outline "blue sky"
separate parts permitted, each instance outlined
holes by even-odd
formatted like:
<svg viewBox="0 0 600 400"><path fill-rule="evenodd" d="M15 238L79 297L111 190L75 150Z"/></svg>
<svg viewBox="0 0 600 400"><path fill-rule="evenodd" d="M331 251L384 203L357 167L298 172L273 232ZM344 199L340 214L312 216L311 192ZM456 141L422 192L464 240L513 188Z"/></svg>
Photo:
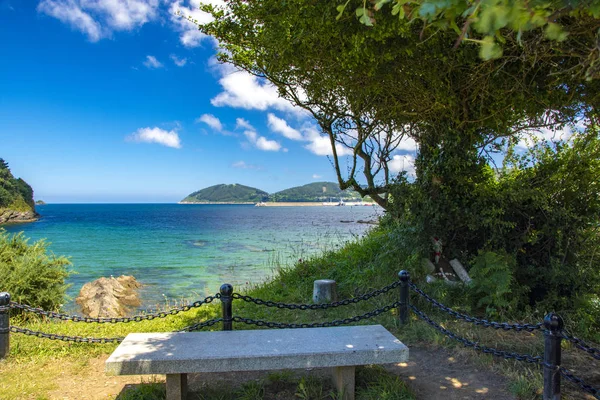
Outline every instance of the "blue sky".
<svg viewBox="0 0 600 400"><path fill-rule="evenodd" d="M334 171L326 155L330 152L329 143L308 116L277 96L275 89L251 76L215 62L215 41L198 33L194 25L175 16L177 10L203 21L208 17L196 9L196 0L0 0L0 157L8 162L14 175L25 179L34 189L36 198L51 202L176 202L194 190L220 183L241 183L271 192L316 181L336 181Z"/></svg>

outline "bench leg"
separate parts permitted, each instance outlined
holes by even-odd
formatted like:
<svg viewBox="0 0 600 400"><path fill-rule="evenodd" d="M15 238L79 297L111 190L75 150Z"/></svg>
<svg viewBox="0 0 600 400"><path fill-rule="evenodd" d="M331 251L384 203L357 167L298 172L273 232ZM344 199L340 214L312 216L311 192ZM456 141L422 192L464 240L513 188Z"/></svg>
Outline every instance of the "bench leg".
<svg viewBox="0 0 600 400"><path fill-rule="evenodd" d="M342 400L355 400L355 366L345 366L343 367L335 367L333 372L333 376L334 384L339 393L343 395Z"/></svg>
<svg viewBox="0 0 600 400"><path fill-rule="evenodd" d="M166 400L185 400L187 396L187 374L166 374Z"/></svg>

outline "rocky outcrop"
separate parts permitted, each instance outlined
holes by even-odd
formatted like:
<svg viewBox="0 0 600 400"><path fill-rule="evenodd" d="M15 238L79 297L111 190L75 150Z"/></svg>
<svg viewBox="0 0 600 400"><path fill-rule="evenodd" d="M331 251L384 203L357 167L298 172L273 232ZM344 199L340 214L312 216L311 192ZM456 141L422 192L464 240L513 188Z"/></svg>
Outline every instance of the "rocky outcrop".
<svg viewBox="0 0 600 400"><path fill-rule="evenodd" d="M34 222L39 218L39 214L34 211L16 211L8 209L3 209L5 210L0 210L0 224L13 223L17 223Z"/></svg>
<svg viewBox="0 0 600 400"><path fill-rule="evenodd" d="M123 317L129 313L131 307L137 307L141 305L138 293L138 289L142 286L133 276L123 276L117 278L111 277L109 278L103 277L91 282L85 284L80 291L79 295L76 299L77 304L79 304L84 315L95 318L102 317Z"/></svg>

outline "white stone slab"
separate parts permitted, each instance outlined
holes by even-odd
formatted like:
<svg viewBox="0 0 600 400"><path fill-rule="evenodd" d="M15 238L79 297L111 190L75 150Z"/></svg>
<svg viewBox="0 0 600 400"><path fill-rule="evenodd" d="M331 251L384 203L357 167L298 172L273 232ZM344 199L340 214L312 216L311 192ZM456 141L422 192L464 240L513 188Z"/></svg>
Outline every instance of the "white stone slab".
<svg viewBox="0 0 600 400"><path fill-rule="evenodd" d="M365 326L295 329L252 330L180 333L134 333L127 336L106 362L106 372L110 375L157 374L169 374L203 372L247 371L284 369L330 367L394 363L402 362L408 360L408 348L380 325Z"/></svg>

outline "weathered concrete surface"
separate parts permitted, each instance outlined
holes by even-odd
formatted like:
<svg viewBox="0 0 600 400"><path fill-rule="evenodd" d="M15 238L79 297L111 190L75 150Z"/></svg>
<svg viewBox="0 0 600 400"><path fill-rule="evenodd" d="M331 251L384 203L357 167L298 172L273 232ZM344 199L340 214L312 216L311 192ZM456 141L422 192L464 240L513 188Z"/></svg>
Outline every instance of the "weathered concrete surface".
<svg viewBox="0 0 600 400"><path fill-rule="evenodd" d="M76 299L77 304L81 306L82 313L87 316L96 318L99 317L121 317L127 315L131 307L138 307L141 303L138 294L138 289L142 285L132 276L123 276L116 278L112 277L108 278L103 277L91 282L85 284L80 291L79 295Z"/></svg>
<svg viewBox="0 0 600 400"><path fill-rule="evenodd" d="M329 367L396 363L408 360L408 348L380 325L346 327L295 329L177 333L136 333L128 335L106 362L106 372L110 375L155 374L171 374L201 372L247 371Z"/></svg>
<svg viewBox="0 0 600 400"><path fill-rule="evenodd" d="M336 280L322 279L320 280L315 280L313 288L313 303L326 303L333 302L337 301Z"/></svg>

